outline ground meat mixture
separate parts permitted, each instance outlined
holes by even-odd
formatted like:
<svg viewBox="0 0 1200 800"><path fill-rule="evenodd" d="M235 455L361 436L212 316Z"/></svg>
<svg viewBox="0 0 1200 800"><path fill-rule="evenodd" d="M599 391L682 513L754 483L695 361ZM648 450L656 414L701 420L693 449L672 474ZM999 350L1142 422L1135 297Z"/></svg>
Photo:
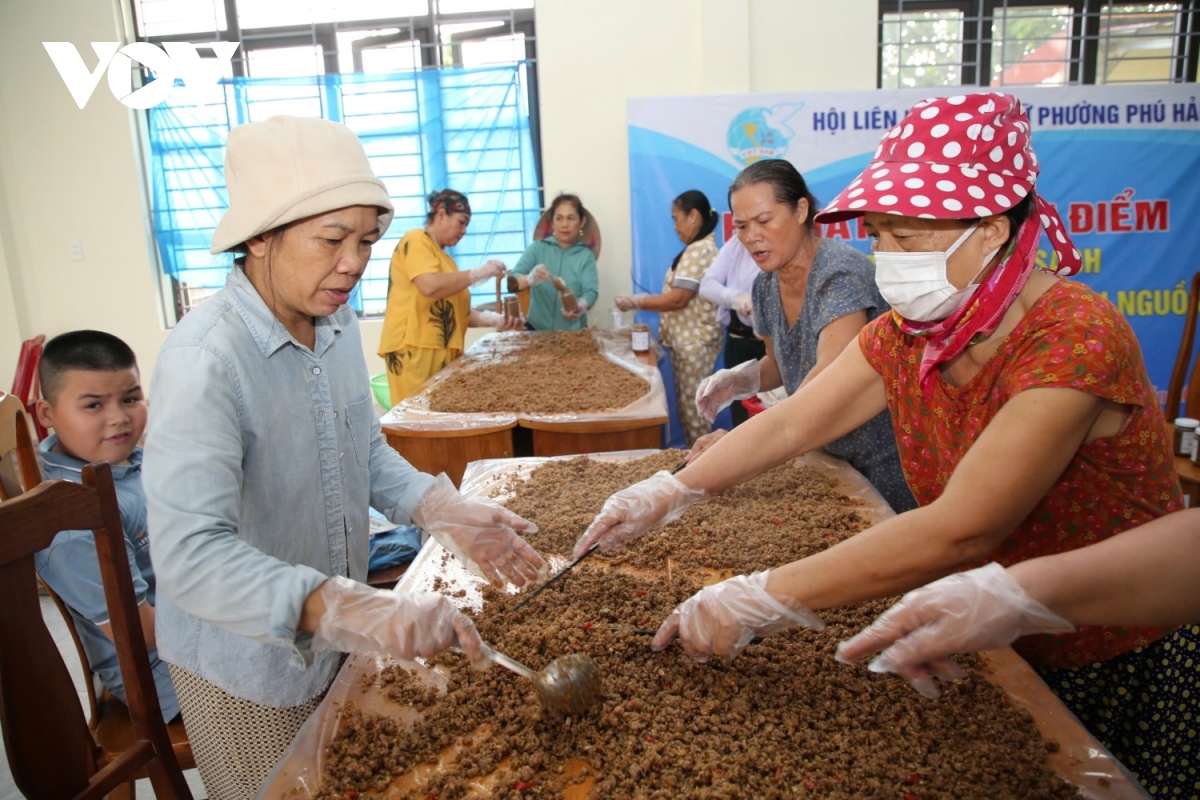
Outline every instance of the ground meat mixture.
<svg viewBox="0 0 1200 800"><path fill-rule="evenodd" d="M689 508L678 520L649 533L633 545L604 557L612 562L665 571L668 557L674 567L739 572L748 572L786 563L816 553L869 525L859 511L862 505L838 492L831 477L813 467L784 465ZM528 481L513 481L499 489L512 497L504 505L539 526L539 531L526 537L539 551L569 556L579 538L611 494L664 469L671 470L683 461L684 451L665 451L647 458L627 462L597 461L583 456L566 461L550 461L535 470Z"/></svg>
<svg viewBox="0 0 1200 800"><path fill-rule="evenodd" d="M709 565L761 569L838 542L862 524L851 503L814 470L783 468L704 505L704 516L678 523L691 545L673 551L670 578L661 567L666 548L643 560L640 553L660 544L653 534L631 544L621 564L592 558L521 610L511 611L519 596L488 589L476 622L485 642L536 669L567 653L587 653L602 665L605 700L587 714L559 721L541 711L529 681L499 668L476 672L458 654L445 653L433 660L438 683L395 664L375 678L381 692L397 703L396 715L380 716L349 708L329 752L320 797L348 799L365 792L438 800L466 797L721 798L1068 798L1078 794L1045 766L1049 748L1026 712L1010 706L1003 692L979 676L975 658L961 658L971 677L947 686L941 699L931 703L896 678L835 662L834 647L873 620L891 601L883 600L821 613L828 626L824 633L792 628L751 646L733 663L717 658L701 665L685 657L677 644L654 654L639 629L652 628L710 578ZM609 493L679 460L679 453L666 453L622 465L557 461L539 469L509 505L522 513L543 512L540 547L564 554ZM572 517L559 531L548 531L554 514ZM444 769L413 768L442 762Z"/></svg>
<svg viewBox="0 0 1200 800"><path fill-rule="evenodd" d="M431 411L457 413L576 413L620 409L646 395L650 388L647 381L603 356L591 332L586 330L565 332L526 332L502 340L502 346L466 353L453 367L454 373L428 389L426 395Z"/></svg>

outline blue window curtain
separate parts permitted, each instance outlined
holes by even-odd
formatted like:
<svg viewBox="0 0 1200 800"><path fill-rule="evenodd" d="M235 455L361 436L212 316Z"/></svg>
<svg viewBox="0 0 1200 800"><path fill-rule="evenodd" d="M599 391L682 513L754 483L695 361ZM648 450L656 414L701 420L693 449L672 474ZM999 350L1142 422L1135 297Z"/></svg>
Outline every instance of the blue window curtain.
<svg viewBox="0 0 1200 800"><path fill-rule="evenodd" d="M222 287L233 257L208 253L213 230L229 203L223 178L224 144L231 127L281 114L321 117L346 124L360 136L374 170L387 186L397 212L386 237L374 247L372 259L350 303L362 315L380 315L385 308L390 257L401 235L424 224L427 194L447 186L469 195L473 216L466 236L449 252L464 270L492 257L502 259L511 267L530 242L540 213L539 192L529 121L525 64L500 67L428 70L380 75L344 74L298 78L235 78L222 80L219 100L204 106L161 104L148 111L153 228L163 272L189 287ZM494 284L477 287L473 302L494 298Z"/></svg>

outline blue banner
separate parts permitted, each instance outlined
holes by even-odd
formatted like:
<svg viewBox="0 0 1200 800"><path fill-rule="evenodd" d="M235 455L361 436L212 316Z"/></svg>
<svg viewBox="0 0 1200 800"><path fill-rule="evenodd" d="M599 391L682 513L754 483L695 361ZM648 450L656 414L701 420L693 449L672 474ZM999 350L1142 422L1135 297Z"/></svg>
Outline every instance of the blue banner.
<svg viewBox="0 0 1200 800"><path fill-rule="evenodd" d="M1191 276L1200 268L1200 238L1186 232L1185 221L1200 211L1200 108L1193 85L1016 88L1032 123L1033 141L1042 171L1036 188L1041 196L1056 205L1085 261L1077 277L1107 297L1129 321L1141 344L1149 374L1163 401L1180 342ZM674 234L669 216L671 201L686 189L701 189L724 218L717 237L723 241L733 234L726 192L731 181L744 166L762 158L786 158L800 170L821 204L831 199L867 165L881 137L918 101L933 94L954 95L969 88L937 90L911 90L633 99L628 102L634 286L638 292L660 292L666 271L682 246ZM869 253L869 241L856 220L819 228L821 235L842 239ZM1044 239L1039 261L1046 266L1053 253ZM657 314L642 314L643 321L657 325Z"/></svg>

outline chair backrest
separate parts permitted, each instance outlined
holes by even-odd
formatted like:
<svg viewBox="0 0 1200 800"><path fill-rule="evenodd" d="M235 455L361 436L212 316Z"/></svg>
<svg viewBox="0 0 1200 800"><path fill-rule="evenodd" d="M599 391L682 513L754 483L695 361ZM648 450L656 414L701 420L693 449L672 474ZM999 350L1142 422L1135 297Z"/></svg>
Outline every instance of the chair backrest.
<svg viewBox="0 0 1200 800"><path fill-rule="evenodd" d="M1200 353L1193 362L1192 355L1196 335L1198 311L1200 311L1200 272L1196 272L1192 278L1182 340L1172 372L1167 394L1166 415L1168 426L1177 416L1200 417ZM1184 388L1186 384L1188 392L1184 398Z"/></svg>
<svg viewBox="0 0 1200 800"><path fill-rule="evenodd" d="M38 368L46 336L40 335L23 342L11 392L23 403L26 410L33 419L34 428L39 441L45 437L47 432L33 414L33 407L40 393Z"/></svg>
<svg viewBox="0 0 1200 800"><path fill-rule="evenodd" d="M0 444L0 488L0 500L15 497L35 487L42 482L42 475L35 448L23 413L18 410L12 416L11 425L5 423L5 415L0 412L0 428L7 429L13 443L7 453L4 445ZM43 581L42 586L57 608L71 636L84 675L88 704L88 727L94 731L99 717L99 704L89 662L71 615L65 604L55 591Z"/></svg>
<svg viewBox="0 0 1200 800"><path fill-rule="evenodd" d="M27 491L41 482L41 472L30 428L24 413L20 408L4 408L4 403L10 395L6 395L4 399L0 399L0 429L11 435L5 438L11 440L11 445L0 441L0 500L12 498ZM13 412L10 419L5 419L9 411Z"/></svg>
<svg viewBox="0 0 1200 800"><path fill-rule="evenodd" d="M0 503L0 649L0 724L14 781L25 797L98 799L126 781L144 765L158 798L192 798L177 762L163 721L138 615L120 515L109 465L101 462L84 468L82 484L64 481L47 481L18 497ZM95 746L67 668L43 620L36 585L33 554L49 546L58 532L73 529L93 529L116 649L137 741L104 769L97 772Z"/></svg>
<svg viewBox="0 0 1200 800"><path fill-rule="evenodd" d="M16 449L18 443L15 434L15 422L17 415L22 413L24 409L24 404L16 395L0 392L0 457L5 456ZM0 500L13 496L12 491L12 484L0 482ZM16 466L14 454L13 466ZM18 478L14 472L13 477Z"/></svg>

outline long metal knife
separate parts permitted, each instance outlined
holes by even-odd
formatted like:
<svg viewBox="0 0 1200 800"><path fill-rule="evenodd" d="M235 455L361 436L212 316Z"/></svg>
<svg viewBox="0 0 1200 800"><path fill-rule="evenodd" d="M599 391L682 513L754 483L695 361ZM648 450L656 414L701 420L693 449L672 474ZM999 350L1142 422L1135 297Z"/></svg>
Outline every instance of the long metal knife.
<svg viewBox="0 0 1200 800"><path fill-rule="evenodd" d="M588 548L583 554L569 563L561 570L550 578L543 584L518 603L512 607L512 611L518 610L529 602L539 594L562 577L574 567L597 551L601 545L597 543Z"/></svg>

